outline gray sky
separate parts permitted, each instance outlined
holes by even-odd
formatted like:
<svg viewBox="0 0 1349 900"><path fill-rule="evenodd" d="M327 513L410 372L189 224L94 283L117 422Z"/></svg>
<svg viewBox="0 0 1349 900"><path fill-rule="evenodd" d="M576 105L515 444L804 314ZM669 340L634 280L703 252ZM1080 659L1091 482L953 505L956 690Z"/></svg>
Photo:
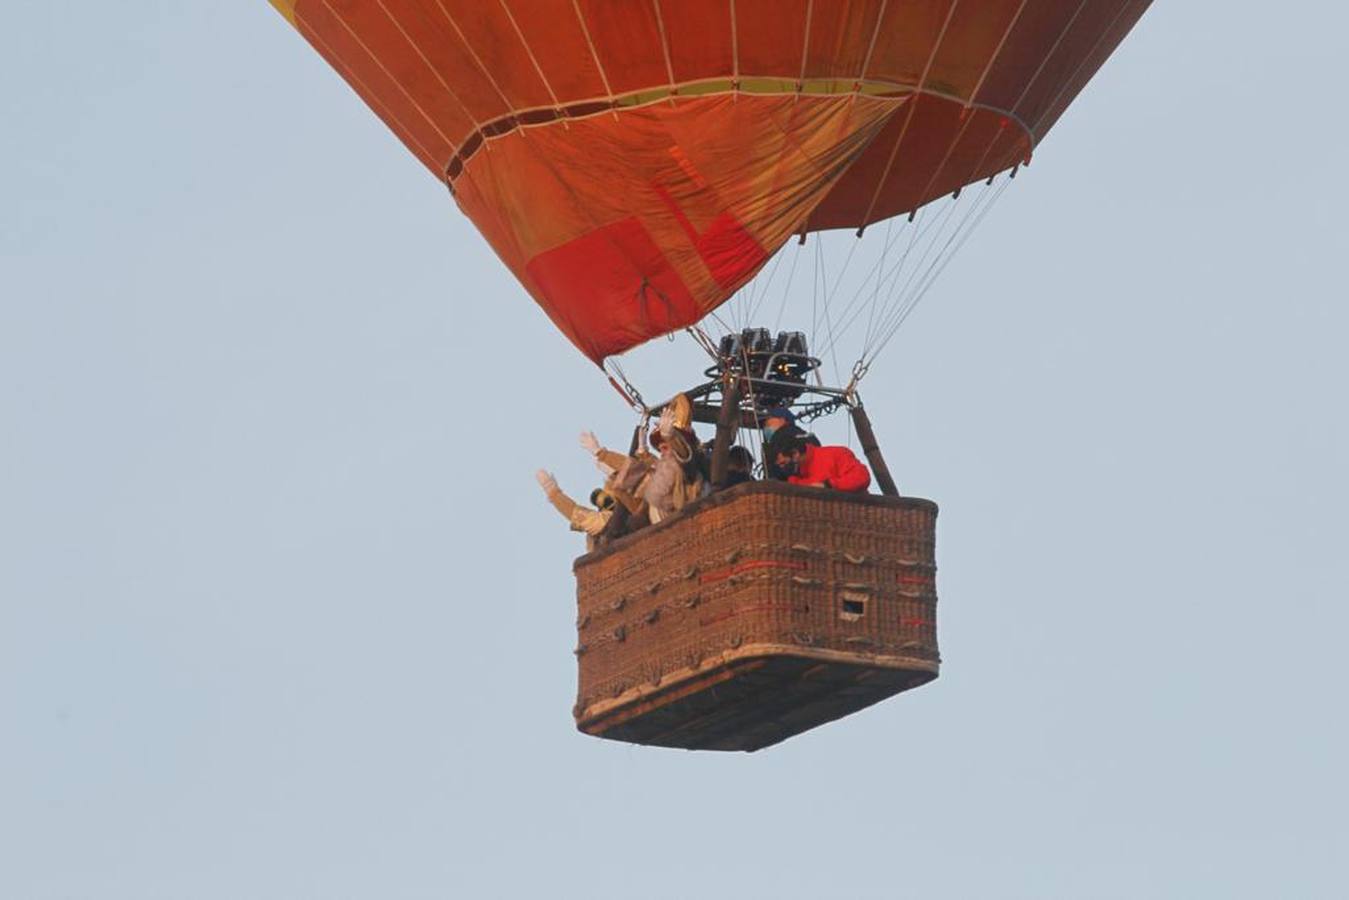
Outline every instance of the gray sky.
<svg viewBox="0 0 1349 900"><path fill-rule="evenodd" d="M864 394L903 489L939 501L941 678L932 685L755 755L693 754L600 742L574 733L574 538L543 500L531 472L545 464L579 495L593 475L574 438L583 426L619 441L633 420L598 372L557 334L425 171L267 4L9 2L0 58L0 896L8 898L657 897L1341 897L1349 895L1344 636L1349 633L1344 307L1344 14L1335 4L1158 3L1072 108L869 375ZM698 359L685 341L655 347L628 368L651 396L679 388Z"/></svg>

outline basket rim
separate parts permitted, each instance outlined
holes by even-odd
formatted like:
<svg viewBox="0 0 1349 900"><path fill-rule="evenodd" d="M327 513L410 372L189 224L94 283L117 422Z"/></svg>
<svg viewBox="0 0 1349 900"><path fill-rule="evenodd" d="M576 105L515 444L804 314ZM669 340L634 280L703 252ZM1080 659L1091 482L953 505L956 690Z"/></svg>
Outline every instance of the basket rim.
<svg viewBox="0 0 1349 900"><path fill-rule="evenodd" d="M659 532L696 517L701 514L750 496L765 494L810 498L840 504L868 506L896 509L918 509L931 512L935 516L938 512L938 506L934 501L917 497L893 497L875 494L847 492L803 486L779 481L761 480L743 483L698 499L673 515L654 525L649 525L636 532L623 536L602 547L576 558L572 567L574 572L638 543Z"/></svg>

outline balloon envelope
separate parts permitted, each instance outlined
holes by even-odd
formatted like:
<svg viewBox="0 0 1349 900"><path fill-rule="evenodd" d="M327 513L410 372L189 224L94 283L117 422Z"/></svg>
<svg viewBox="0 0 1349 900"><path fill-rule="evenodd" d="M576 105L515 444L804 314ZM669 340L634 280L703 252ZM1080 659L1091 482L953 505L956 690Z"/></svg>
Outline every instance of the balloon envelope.
<svg viewBox="0 0 1349 900"><path fill-rule="evenodd" d="M1030 152L1143 13L1151 0L271 0L436 177L448 183L460 207L562 332L594 361L694 323L726 300L795 232L861 226L910 210L1029 158Z"/></svg>

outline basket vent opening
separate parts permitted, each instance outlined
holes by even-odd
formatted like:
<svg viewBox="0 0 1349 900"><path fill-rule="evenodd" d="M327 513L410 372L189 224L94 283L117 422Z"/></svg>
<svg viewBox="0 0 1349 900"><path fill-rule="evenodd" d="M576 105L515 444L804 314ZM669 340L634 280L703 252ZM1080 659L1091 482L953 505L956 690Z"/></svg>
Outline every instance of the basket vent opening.
<svg viewBox="0 0 1349 900"><path fill-rule="evenodd" d="M865 614L866 598L855 595L841 595L840 618L846 621L857 621Z"/></svg>

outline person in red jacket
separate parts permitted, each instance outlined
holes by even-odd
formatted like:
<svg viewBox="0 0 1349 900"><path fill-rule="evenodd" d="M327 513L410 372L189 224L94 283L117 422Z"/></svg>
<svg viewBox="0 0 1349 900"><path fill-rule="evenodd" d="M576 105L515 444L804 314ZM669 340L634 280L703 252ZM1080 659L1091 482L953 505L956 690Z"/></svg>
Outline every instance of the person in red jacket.
<svg viewBox="0 0 1349 900"><path fill-rule="evenodd" d="M771 457L780 471L785 472L790 483L850 492L866 492L871 480L868 468L845 446L816 446L799 434L781 433L770 444Z"/></svg>

